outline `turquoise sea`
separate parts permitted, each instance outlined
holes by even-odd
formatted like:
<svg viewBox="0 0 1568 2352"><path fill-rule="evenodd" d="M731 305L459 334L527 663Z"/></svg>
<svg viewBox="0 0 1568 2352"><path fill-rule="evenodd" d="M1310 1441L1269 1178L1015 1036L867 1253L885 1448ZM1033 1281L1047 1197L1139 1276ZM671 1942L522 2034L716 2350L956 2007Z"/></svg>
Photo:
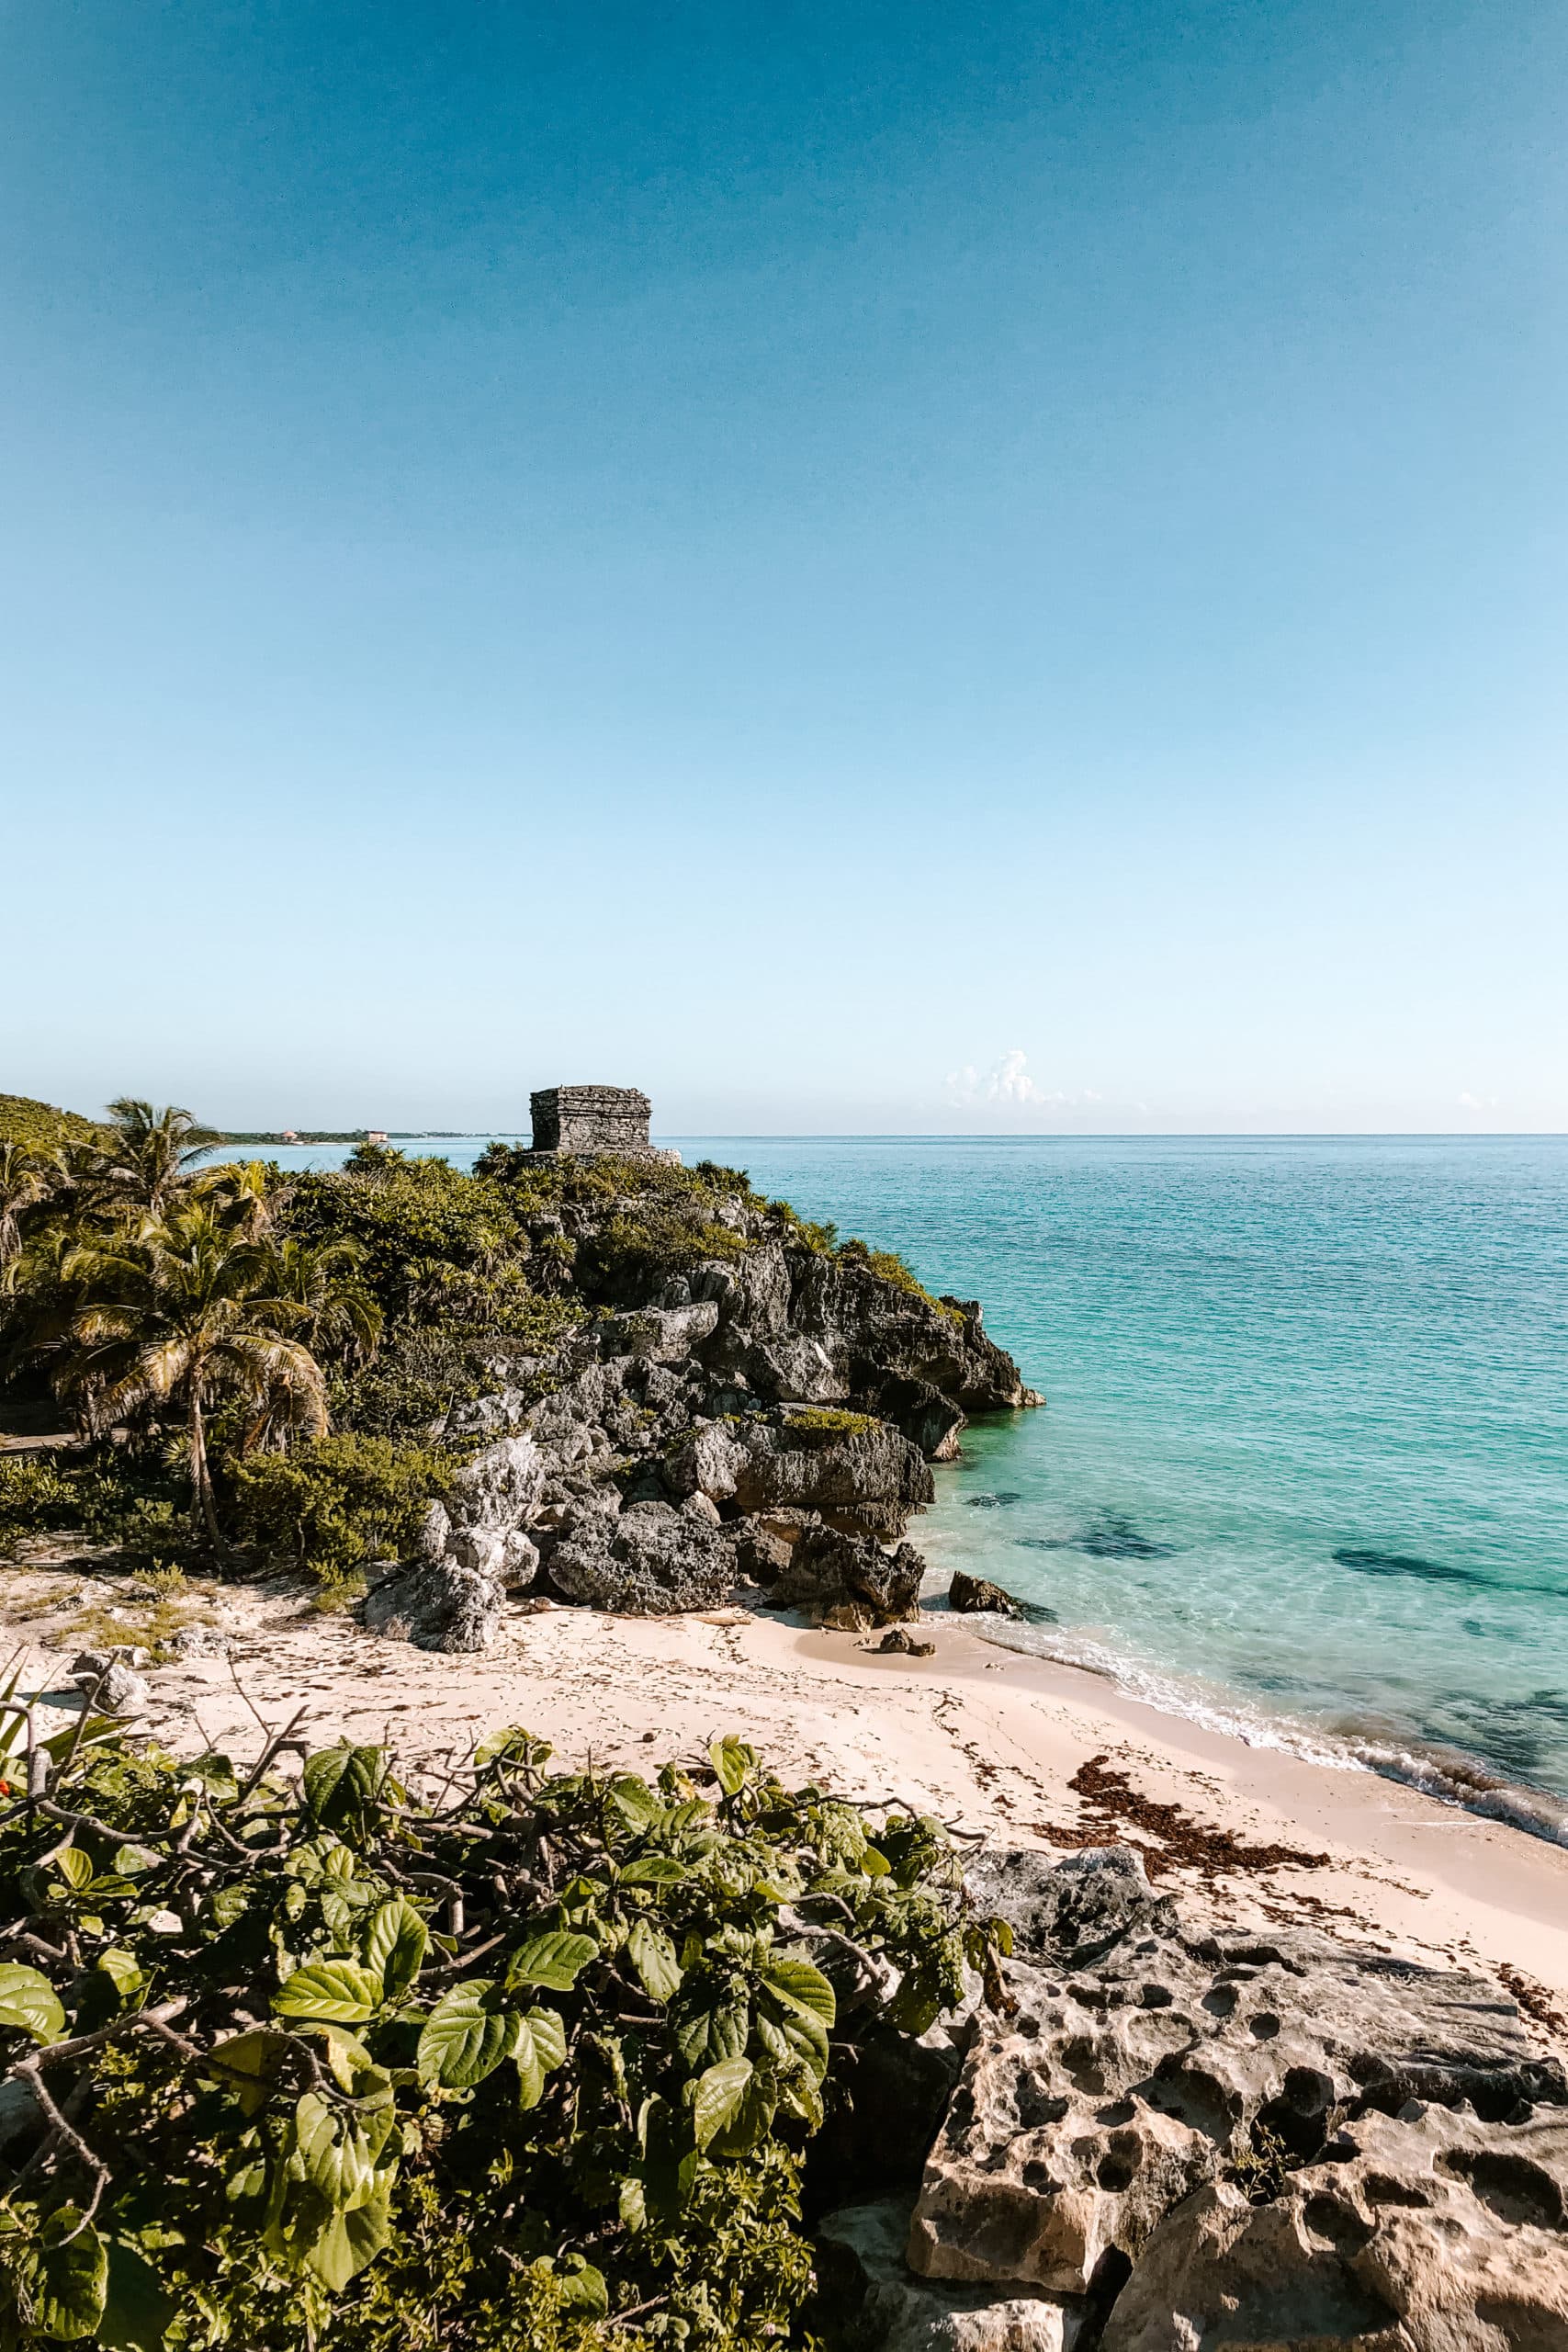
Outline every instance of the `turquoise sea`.
<svg viewBox="0 0 1568 2352"><path fill-rule="evenodd" d="M758 1186L905 1256L931 1288L984 1300L987 1327L1048 1397L1047 1408L971 1428L917 1537L944 1574L960 1562L1055 1613L1005 1639L1109 1672L1134 1694L1244 1735L1396 1776L1568 1841L1568 1138L681 1138L682 1155L747 1168ZM480 1141L428 1145L468 1165Z"/></svg>

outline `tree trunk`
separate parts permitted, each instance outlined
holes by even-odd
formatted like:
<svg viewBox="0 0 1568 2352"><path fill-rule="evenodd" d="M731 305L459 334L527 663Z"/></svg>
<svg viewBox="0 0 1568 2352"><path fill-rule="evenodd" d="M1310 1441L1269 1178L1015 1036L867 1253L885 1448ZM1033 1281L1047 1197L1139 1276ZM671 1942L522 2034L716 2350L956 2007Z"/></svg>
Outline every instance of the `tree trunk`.
<svg viewBox="0 0 1568 2352"><path fill-rule="evenodd" d="M198 1534L204 1527L216 1553L225 1549L217 1517L207 1453L198 1378L192 1379L189 1418L189 1448L193 1494L192 1511L193 1527Z"/></svg>

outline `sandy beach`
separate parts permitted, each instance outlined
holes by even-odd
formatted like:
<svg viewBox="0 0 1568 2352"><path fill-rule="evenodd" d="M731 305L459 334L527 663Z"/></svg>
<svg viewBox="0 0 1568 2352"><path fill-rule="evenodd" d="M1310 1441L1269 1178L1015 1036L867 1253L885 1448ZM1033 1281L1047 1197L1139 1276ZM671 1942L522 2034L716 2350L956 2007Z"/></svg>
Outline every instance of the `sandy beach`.
<svg viewBox="0 0 1568 2352"><path fill-rule="evenodd" d="M297 1716L310 1742L387 1741L411 1765L435 1774L491 1729L513 1722L552 1740L564 1759L633 1766L673 1755L694 1758L721 1730L748 1736L786 1779L813 1778L852 1795L897 1799L938 1814L966 1837L1066 1849L1122 1837L1144 1849L1151 1872L1174 1887L1199 1881L1235 1920L1304 1925L1427 1963L1477 1966L1506 1984L1542 2024L1568 2008L1568 1850L1362 1772L1333 1770L1154 1713L1088 1673L998 1649L938 1615L917 1630L936 1645L932 1657L882 1656L852 1635L823 1633L739 1607L674 1619L616 1618L581 1608L509 1613L501 1643L482 1656L435 1655L367 1635L349 1616L320 1614L296 1591L209 1587L208 1606L230 1650L154 1669L144 1726L184 1752L209 1745L254 1754L261 1731ZM11 1640L32 1645L27 1680L41 1690L62 1681L69 1651L47 1645L82 1594L81 1577L34 1570L9 1577L0 1596ZM117 1598L95 1578L95 1599Z"/></svg>

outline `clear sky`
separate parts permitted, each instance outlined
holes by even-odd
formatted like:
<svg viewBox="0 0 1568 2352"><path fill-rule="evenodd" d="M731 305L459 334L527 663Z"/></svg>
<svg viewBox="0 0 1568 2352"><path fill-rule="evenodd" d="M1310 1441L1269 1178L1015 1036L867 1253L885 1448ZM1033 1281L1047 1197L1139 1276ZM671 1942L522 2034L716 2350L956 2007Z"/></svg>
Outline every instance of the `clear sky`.
<svg viewBox="0 0 1568 2352"><path fill-rule="evenodd" d="M1568 20L1559 0L7 0L0 9L0 466L4 466L0 1086L88 1108L129 1089L234 1124L519 1125L529 1088L564 1079L642 1083L665 1131L1568 1128L1564 110Z"/></svg>

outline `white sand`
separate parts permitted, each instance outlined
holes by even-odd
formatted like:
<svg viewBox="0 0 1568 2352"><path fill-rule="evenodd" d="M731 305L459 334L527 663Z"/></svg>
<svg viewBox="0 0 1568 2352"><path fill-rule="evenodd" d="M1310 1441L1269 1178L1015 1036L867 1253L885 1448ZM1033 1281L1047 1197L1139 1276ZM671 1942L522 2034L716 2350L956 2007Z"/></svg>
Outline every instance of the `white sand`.
<svg viewBox="0 0 1568 2352"><path fill-rule="evenodd" d="M1067 1785L1088 1758L1103 1756L1140 1796L1178 1806L1199 1826L1329 1856L1326 1865L1222 1871L1209 1883L1234 1917L1302 1922L1421 1960L1517 1971L1568 2007L1568 1851L1362 1772L1336 1770L1158 1714L1082 1671L998 1649L938 1617L919 1630L938 1645L931 1659L876 1656L850 1635L819 1634L738 1610L703 1618L634 1621L576 1609L510 1617L499 1645L479 1657L436 1657L367 1635L348 1618L319 1616L295 1598L236 1588L218 1603L234 1654L158 1670L149 1726L186 1750L208 1742L254 1755L260 1735L245 1699L272 1724L301 1710L311 1740L388 1740L407 1759L434 1769L502 1724L521 1724L553 1741L564 1760L637 1765L700 1753L716 1732L747 1736L786 1779L812 1777L854 1795L898 1797L964 1830L1022 1844L1127 1834L1162 1860L1163 1836L1094 1811ZM60 1652L35 1651L33 1680L60 1679ZM37 1573L13 1577L0 1601L40 1593ZM37 1617L10 1630L36 1642L49 1628ZM1168 1872L1173 1885L1193 1875L1185 1864Z"/></svg>

